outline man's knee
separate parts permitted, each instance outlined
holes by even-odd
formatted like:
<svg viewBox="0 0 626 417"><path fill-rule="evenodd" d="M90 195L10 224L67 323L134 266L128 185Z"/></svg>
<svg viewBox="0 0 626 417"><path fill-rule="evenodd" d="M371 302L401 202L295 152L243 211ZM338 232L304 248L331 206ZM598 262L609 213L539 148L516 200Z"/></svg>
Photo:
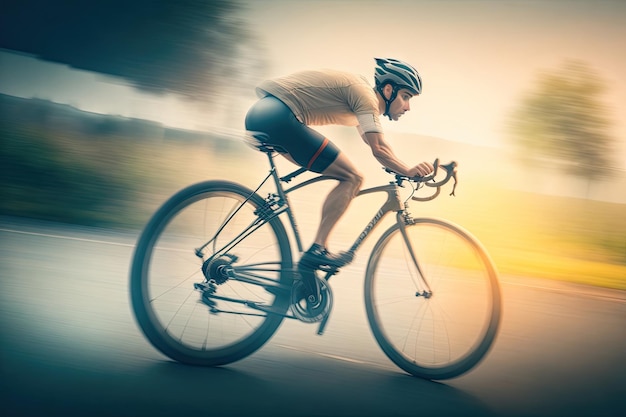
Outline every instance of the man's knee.
<svg viewBox="0 0 626 417"><path fill-rule="evenodd" d="M348 183L356 187L360 187L364 180L364 176L355 168L351 165L345 166L340 169L335 170L334 174L330 174L340 181Z"/></svg>
<svg viewBox="0 0 626 417"><path fill-rule="evenodd" d="M354 198L360 190L364 180L363 175L358 171L354 170L348 172L344 178L339 180L346 183L350 185L352 192Z"/></svg>
<svg viewBox="0 0 626 417"><path fill-rule="evenodd" d="M344 155L340 153L339 157L322 173L337 179L341 182L350 185L355 194L359 191L364 179L364 177Z"/></svg>
<svg viewBox="0 0 626 417"><path fill-rule="evenodd" d="M351 178L351 182L354 184L355 188L360 189L361 185L363 184L364 178L363 174L362 174L358 171L353 171L352 174Z"/></svg>

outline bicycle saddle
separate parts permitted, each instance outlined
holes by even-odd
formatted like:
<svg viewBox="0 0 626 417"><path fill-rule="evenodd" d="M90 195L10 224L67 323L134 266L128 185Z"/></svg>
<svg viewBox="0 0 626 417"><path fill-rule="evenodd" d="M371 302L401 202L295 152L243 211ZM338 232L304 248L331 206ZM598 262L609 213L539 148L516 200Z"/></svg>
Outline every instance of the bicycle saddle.
<svg viewBox="0 0 626 417"><path fill-rule="evenodd" d="M279 145L273 144L270 141L270 137L267 133L258 131L246 131L246 135L245 140L247 144L263 152L269 153L274 152L283 153L287 153L286 149Z"/></svg>

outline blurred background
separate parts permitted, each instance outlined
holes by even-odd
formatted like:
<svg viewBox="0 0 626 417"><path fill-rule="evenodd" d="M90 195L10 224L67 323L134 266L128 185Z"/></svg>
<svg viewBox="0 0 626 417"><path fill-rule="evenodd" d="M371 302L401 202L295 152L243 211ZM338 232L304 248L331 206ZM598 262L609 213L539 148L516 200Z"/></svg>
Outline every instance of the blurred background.
<svg viewBox="0 0 626 417"><path fill-rule="evenodd" d="M356 1L295 0L222 1L94 0L89 2L26 0L4 2L0 19L0 216L138 232L152 213L169 195L192 182L223 177L255 187L267 167L263 155L242 144L243 118L255 99L254 86L261 80L302 69L333 68L360 73L373 80L374 56L392 57L408 61L418 68L424 81L424 91L399 122L383 122L390 143L408 164L437 159L458 161L460 180L455 199L444 194L434 202L411 205L413 214L445 217L466 227L483 242L503 274L561 280L626 290L626 48L625 1ZM365 187L388 181L354 128L325 127L319 129L344 149L367 176ZM318 192L295 198L306 239L311 239L322 202ZM336 232L332 249L341 249L353 240L365 223L353 209ZM285 173L293 167L281 160L279 167Z"/></svg>

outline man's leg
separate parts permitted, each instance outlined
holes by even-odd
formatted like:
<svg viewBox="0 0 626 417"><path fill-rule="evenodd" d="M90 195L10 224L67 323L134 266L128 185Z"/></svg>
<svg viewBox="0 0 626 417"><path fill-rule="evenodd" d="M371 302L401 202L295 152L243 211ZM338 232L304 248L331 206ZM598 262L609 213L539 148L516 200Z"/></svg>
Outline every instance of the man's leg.
<svg viewBox="0 0 626 417"><path fill-rule="evenodd" d="M357 194L363 182L363 178L343 152L340 152L334 162L321 173L337 179L339 183L328 195L322 207L322 215L319 227L314 242L324 248L327 248L328 238L332 230L340 218L346 211L351 201Z"/></svg>
<svg viewBox="0 0 626 417"><path fill-rule="evenodd" d="M353 198L358 194L363 178L344 154L340 152L335 160L321 173L337 179L339 183L328 195L323 205L321 221L313 244L309 250L304 253L299 263L298 268L307 290L309 301L313 302L319 299L319 286L313 271L322 265L342 264L340 258L329 254L326 249L328 237L340 218L344 214Z"/></svg>

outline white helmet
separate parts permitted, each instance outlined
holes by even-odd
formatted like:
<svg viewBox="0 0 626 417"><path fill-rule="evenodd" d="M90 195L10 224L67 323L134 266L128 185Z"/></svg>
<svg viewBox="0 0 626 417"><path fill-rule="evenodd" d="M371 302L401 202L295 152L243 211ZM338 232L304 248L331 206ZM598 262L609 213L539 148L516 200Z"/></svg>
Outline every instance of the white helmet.
<svg viewBox="0 0 626 417"><path fill-rule="evenodd" d="M421 94L422 90L422 81L420 75L414 67L400 60L388 58L375 58L377 65L375 72L376 89L379 93L385 102L385 110L384 115L392 119L389 113L390 105L396 98L399 90L403 88L409 90L412 94L417 95ZM383 93L383 87L389 83L392 87L392 94L388 100Z"/></svg>
<svg viewBox="0 0 626 417"><path fill-rule="evenodd" d="M415 95L421 94L422 90L422 81L420 75L414 67L406 63L396 59L375 58L377 65L375 72L375 76L376 86L382 88L385 84L390 83L395 87L408 89L410 91Z"/></svg>

